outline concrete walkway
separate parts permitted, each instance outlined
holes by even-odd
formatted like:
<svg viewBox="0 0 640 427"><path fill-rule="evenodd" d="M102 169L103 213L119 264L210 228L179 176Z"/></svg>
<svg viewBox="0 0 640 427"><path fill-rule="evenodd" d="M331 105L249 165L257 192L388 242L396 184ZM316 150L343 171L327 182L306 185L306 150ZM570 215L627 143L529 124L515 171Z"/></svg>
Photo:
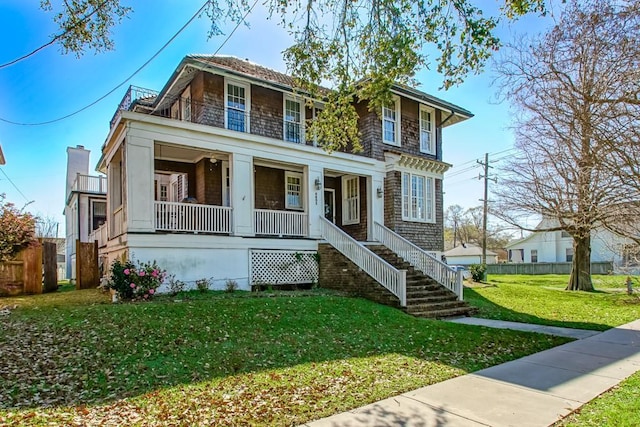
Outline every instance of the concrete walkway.
<svg viewBox="0 0 640 427"><path fill-rule="evenodd" d="M523 323L488 319L472 317L463 317L461 318L449 319L450 322L464 324L490 327L494 328L518 330L519 331L534 332L551 335L580 339L587 338L602 332L597 331L549 326Z"/></svg>
<svg viewBox="0 0 640 427"><path fill-rule="evenodd" d="M640 319L625 325L529 356L409 392L359 408L306 424L310 427L405 426L418 427L445 426L449 427L468 426L492 426L545 427L550 425L617 384L640 369Z"/></svg>

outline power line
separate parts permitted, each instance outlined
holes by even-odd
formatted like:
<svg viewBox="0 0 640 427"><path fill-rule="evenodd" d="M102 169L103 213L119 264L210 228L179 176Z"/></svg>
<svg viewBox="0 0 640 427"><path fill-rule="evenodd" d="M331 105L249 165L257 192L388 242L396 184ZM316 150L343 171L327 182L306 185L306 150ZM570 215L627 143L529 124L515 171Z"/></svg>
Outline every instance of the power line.
<svg viewBox="0 0 640 427"><path fill-rule="evenodd" d="M33 202L29 200L24 194L9 177L6 173L3 168L0 168L0 171L6 178L16 190L25 200L28 203L26 204Z"/></svg>
<svg viewBox="0 0 640 427"><path fill-rule="evenodd" d="M104 7L110 0L106 0L100 4L89 14L80 19L79 21L61 33L56 35L48 42L35 49L34 50L15 59L3 64L0 64L0 69L8 67L30 57L51 45L78 27L83 24L92 16Z"/></svg>
<svg viewBox="0 0 640 427"><path fill-rule="evenodd" d="M147 66L151 62L171 43L203 12L205 8L211 1L207 0L193 16L147 61L129 76L115 87L99 98L87 105L73 112L61 117L43 122L27 123L16 122L9 120L0 117L0 121L10 124L22 126L37 126L51 124L66 119L86 110L103 100L124 85Z"/></svg>

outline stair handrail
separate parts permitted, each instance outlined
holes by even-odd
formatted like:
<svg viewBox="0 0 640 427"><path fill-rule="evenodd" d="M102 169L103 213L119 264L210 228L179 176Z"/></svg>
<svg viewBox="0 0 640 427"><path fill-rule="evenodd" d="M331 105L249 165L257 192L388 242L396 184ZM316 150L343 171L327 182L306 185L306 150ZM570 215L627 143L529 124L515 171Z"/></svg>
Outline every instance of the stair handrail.
<svg viewBox="0 0 640 427"><path fill-rule="evenodd" d="M390 249L414 267L455 293L461 302L463 299L462 272L454 270L450 266L434 257L423 249L381 224L374 222L373 233L374 239L378 241Z"/></svg>
<svg viewBox="0 0 640 427"><path fill-rule="evenodd" d="M401 307L406 307L406 270L401 270L397 269L393 266L325 218L321 215L320 220L322 238L352 262L393 294L399 298Z"/></svg>

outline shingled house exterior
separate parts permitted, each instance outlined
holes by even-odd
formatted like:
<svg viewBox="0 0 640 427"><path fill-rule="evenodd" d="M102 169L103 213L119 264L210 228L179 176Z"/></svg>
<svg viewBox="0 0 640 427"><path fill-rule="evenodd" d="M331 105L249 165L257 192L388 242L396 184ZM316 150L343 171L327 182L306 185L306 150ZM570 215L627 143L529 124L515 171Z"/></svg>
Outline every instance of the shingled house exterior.
<svg viewBox="0 0 640 427"><path fill-rule="evenodd" d="M459 278L438 260L443 247L442 178L449 165L442 161L442 128L473 117L469 111L409 87L393 87L393 104L386 106L380 114L370 112L364 102L356 105L364 150L356 154L349 152L326 153L315 140L305 138L305 127L323 107L321 99L311 104L293 90L292 77L235 57L192 55L185 57L160 92L131 87L114 115L97 169L108 177L106 238L100 242L100 252L109 262L124 252L141 260L154 260L186 282L212 276L215 287L223 287L226 280L233 279L244 289L260 283L293 283L317 280L317 252L320 244L327 243L375 278L406 306L405 273L371 252L363 242L379 242L405 252L403 258L421 258L419 269L458 294Z"/></svg>

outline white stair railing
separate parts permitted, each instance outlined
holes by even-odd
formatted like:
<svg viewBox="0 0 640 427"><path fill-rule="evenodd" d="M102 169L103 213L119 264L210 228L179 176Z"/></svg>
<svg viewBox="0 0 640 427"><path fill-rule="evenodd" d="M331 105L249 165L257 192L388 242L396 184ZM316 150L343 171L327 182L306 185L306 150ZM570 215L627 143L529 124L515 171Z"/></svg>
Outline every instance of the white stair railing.
<svg viewBox="0 0 640 427"><path fill-rule="evenodd" d="M432 278L456 294L459 300L463 300L462 272L454 270L449 266L414 244L381 224L374 222L374 239L378 241L394 252L399 256L426 275Z"/></svg>
<svg viewBox="0 0 640 427"><path fill-rule="evenodd" d="M325 218L320 216L320 221L322 237L325 240L351 261L374 279L392 293L399 298L402 307L406 307L406 270L398 270L376 254L361 244Z"/></svg>

